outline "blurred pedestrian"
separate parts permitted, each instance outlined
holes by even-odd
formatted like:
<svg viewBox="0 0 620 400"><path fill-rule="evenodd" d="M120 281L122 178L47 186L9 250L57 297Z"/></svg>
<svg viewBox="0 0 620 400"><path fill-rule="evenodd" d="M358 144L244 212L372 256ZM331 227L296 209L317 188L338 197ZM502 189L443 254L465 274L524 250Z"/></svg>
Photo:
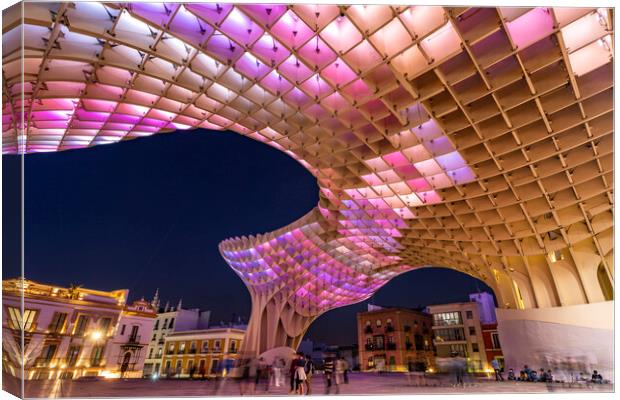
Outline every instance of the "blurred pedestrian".
<svg viewBox="0 0 620 400"><path fill-rule="evenodd" d="M304 395L304 388L306 384L307 377L305 371L305 359L303 353L298 353L298 357L295 362L296 367L295 369L295 373L296 393L300 395Z"/></svg>
<svg viewBox="0 0 620 400"><path fill-rule="evenodd" d="M289 368L290 385L290 389L289 394L293 394L295 393L297 388L295 380L295 376L296 366L297 368L296 362L299 357L297 353L291 360L291 362Z"/></svg>
<svg viewBox="0 0 620 400"><path fill-rule="evenodd" d="M311 381L312 377L314 374L315 370L315 366L312 360L310 355L306 355L306 357L304 365L304 369L306 376L306 382L305 380L306 388L306 395L310 395L311 393Z"/></svg>
<svg viewBox="0 0 620 400"><path fill-rule="evenodd" d="M498 381L504 381L504 379L502 375L501 367L499 361L495 358L491 361L491 365L494 370L495 374L495 380Z"/></svg>
<svg viewBox="0 0 620 400"><path fill-rule="evenodd" d="M325 359L323 364L324 366L324 374L326 382L326 387L325 394L331 394L331 389L334 379L334 372L335 368L334 363L334 359L329 355L327 355Z"/></svg>
<svg viewBox="0 0 620 400"><path fill-rule="evenodd" d="M284 360L279 357L274 360L272 366L274 385L276 387L281 387L283 383L283 376Z"/></svg>

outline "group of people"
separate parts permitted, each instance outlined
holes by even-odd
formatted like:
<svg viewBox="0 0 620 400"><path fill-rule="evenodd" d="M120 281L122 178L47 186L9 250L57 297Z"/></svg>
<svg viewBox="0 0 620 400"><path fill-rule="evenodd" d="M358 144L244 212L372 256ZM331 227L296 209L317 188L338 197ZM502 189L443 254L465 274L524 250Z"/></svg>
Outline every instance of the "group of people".
<svg viewBox="0 0 620 400"><path fill-rule="evenodd" d="M519 375L517 376L512 368L509 369L507 379L510 381L535 382L542 382L551 383L555 381L551 370L542 368L537 371L528 367L528 365L524 365L523 369L519 370ZM596 370L594 370L589 381L584 373L580 373L576 380L579 381L583 381L591 383L604 383L602 375ZM501 368L498 361L495 358L491 363L495 373L495 377L496 381L504 381Z"/></svg>
<svg viewBox="0 0 620 400"><path fill-rule="evenodd" d="M528 365L524 365L523 369L520 371L518 377L512 368L509 369L508 376L508 380L513 381L540 382L553 382L554 380L551 369L546 370L546 372L544 368L540 368L538 372L534 369L529 368ZM501 380L504 378L500 376Z"/></svg>
<svg viewBox="0 0 620 400"><path fill-rule="evenodd" d="M241 370L241 394L255 394L256 388L264 382L264 391L268 392L271 385L275 387L280 387L284 385L286 362L283 358L276 358L269 366L264 357L243 359L239 364ZM307 395L312 394L312 380L317 371L315 364L309 355L299 352L290 360L289 371L290 390L288 394ZM348 364L344 358L327 355L323 362L323 370L326 383L326 394L330 394L334 385L339 394L339 384L348 383Z"/></svg>
<svg viewBox="0 0 620 400"><path fill-rule="evenodd" d="M310 356L299 352L291 362L290 371L290 390L289 394L310 395L312 392L312 378L316 372L316 368ZM335 392L339 394L339 384L348 384L348 374L349 366L346 360L342 357L338 358L328 354L323 361L323 371L326 385L325 394L330 394L335 385Z"/></svg>

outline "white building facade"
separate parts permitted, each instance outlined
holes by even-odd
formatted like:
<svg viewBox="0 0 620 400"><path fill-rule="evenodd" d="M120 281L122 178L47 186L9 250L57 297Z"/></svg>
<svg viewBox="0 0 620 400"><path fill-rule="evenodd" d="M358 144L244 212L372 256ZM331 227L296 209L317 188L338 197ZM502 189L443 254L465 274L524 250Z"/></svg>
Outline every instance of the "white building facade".
<svg viewBox="0 0 620 400"><path fill-rule="evenodd" d="M128 290L100 291L74 286L67 288L20 279L3 280L3 339L2 343L3 371L15 377L26 379L40 379L77 378L85 376L109 376L120 375L124 354L121 356L125 335L120 333L124 326L138 326L137 331L149 337L156 314L148 303L139 301L127 306ZM127 370L137 371L132 376L141 376L143 361L136 351L132 351L128 360ZM139 341L133 344L139 349L147 344ZM22 334L24 346L22 359L21 345ZM22 377L22 364L25 372Z"/></svg>

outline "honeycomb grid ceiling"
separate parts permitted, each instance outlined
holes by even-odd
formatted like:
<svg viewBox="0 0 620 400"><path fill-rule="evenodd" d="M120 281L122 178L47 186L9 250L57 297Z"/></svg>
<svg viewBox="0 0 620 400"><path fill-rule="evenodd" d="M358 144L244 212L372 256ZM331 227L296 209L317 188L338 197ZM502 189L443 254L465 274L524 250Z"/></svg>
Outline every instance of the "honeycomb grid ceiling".
<svg viewBox="0 0 620 400"><path fill-rule="evenodd" d="M590 247L601 259L612 282L614 273L606 258L613 246L613 10L598 8L501 8L373 6L71 2L67 3L24 3L24 21L17 6L3 12L3 153L32 153L77 149L183 129L204 128L234 131L286 152L316 176L321 190L319 206L292 225L268 234L226 240L220 245L223 257L254 291L285 297L307 316L366 298L397 274L422 266L446 266L481 279L494 288L504 306L517 306L499 276L533 283L534 269L550 267L557 252L571 261L575 245ZM557 306L564 301L556 292Z"/></svg>

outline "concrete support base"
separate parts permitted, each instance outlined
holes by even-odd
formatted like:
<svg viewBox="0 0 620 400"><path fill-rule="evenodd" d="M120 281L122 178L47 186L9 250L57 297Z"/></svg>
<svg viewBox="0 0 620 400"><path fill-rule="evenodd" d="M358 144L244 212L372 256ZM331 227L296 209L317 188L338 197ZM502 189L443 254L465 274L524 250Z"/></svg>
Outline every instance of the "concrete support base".
<svg viewBox="0 0 620 400"><path fill-rule="evenodd" d="M604 379L613 380L614 366L614 301L549 308L519 310L511 309L497 309L498 331L505 360L506 372L510 368L514 369L516 374L526 365L533 369L551 369L556 379L571 380L571 375L576 376L583 371L589 378L595 369L601 373Z"/></svg>

